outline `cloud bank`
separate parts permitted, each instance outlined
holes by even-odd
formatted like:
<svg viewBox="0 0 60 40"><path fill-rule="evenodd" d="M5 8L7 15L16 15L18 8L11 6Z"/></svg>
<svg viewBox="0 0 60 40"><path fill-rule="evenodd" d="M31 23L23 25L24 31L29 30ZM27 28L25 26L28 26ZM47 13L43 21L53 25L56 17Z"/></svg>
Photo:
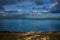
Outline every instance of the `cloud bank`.
<svg viewBox="0 0 60 40"><path fill-rule="evenodd" d="M16 9L20 10L19 9L24 9L25 10L25 9L28 9L28 10L34 9L34 10L42 10L42 9L51 10L51 12L59 12L60 11L60 7L59 6L60 6L60 1L59 0L0 0L0 10L11 10L12 9L12 10L16 10ZM11 5L13 5L12 7ZM15 8L17 8L15 9ZM4 6L4 7L3 7ZM16 6L17 6L17 7ZM9 8L9 9L8 8Z"/></svg>

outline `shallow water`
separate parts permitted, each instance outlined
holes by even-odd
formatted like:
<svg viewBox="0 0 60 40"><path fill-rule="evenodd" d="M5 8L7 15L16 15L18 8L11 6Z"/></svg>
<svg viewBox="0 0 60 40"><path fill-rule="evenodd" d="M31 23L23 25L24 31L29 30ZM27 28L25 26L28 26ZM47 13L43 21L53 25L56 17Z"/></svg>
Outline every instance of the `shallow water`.
<svg viewBox="0 0 60 40"><path fill-rule="evenodd" d="M39 31L44 31L42 32L51 31L60 31L60 20L30 20L24 19L26 20L18 19L11 19L7 20L9 19L3 19L5 20L0 20L0 31L10 31L21 32L25 32L36 31L34 32Z"/></svg>

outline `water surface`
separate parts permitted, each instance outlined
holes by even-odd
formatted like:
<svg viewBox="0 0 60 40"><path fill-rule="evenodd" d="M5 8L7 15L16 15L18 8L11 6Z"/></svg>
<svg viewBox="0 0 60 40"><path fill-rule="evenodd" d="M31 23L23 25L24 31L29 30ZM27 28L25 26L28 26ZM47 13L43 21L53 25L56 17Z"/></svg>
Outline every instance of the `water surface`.
<svg viewBox="0 0 60 40"><path fill-rule="evenodd" d="M20 19L3 19L5 20L0 20L0 31L8 31L21 32L25 32L36 31L34 32L39 31L45 31L43 32L50 31L60 31L60 20L32 20L24 19L26 20Z"/></svg>

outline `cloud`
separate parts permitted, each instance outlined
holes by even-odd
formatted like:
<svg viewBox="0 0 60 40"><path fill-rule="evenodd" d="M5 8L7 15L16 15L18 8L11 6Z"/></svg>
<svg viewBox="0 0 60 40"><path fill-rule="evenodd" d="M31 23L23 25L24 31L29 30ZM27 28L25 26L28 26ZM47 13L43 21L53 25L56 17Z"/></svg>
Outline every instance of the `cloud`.
<svg viewBox="0 0 60 40"><path fill-rule="evenodd" d="M59 3L57 2L53 3L48 7L51 8L57 5Z"/></svg>
<svg viewBox="0 0 60 40"><path fill-rule="evenodd" d="M51 12L56 13L60 13L60 0L53 0L52 4L53 2L53 6L51 6Z"/></svg>
<svg viewBox="0 0 60 40"><path fill-rule="evenodd" d="M39 11L39 10L37 11L37 10L32 10L30 11L30 10L29 11L28 10L7 11L7 12L6 11L1 12L2 14L0 14L1 16L8 16L9 17L10 16L11 17L11 16L14 16L14 15L17 16L18 14L19 16L24 16L25 18L60 18L60 14L56 13L56 14L50 13L48 11L45 11L45 10ZM8 15L10 15L8 16ZM17 17L18 18L18 17ZM20 18L20 17L19 18Z"/></svg>
<svg viewBox="0 0 60 40"><path fill-rule="evenodd" d="M34 8L35 10L48 9L48 7L50 3L50 1L44 2L45 4L42 3L42 5L40 3L42 2L42 0L37 0L32 2L28 0L28 1L23 1L24 2L18 3L18 4L6 5L4 6L5 10L16 10L17 9L19 10L19 9L22 9L24 10L27 9L27 10L31 10L31 9L33 10ZM36 2L40 2L37 4ZM18 8L17 5L20 7ZM44 0L43 0L44 1ZM46 0L45 0L46 1ZM48 4L47 3L48 3ZM46 5L47 4L47 5Z"/></svg>
<svg viewBox="0 0 60 40"><path fill-rule="evenodd" d="M0 7L0 10L3 10L4 12L4 9L1 5Z"/></svg>
<svg viewBox="0 0 60 40"><path fill-rule="evenodd" d="M59 0L54 0L52 1L52 0L0 0L0 7L2 7L2 9L5 9L5 10L16 10L16 9L19 10L19 9L24 9L25 10L25 9L31 10L31 9L34 9L34 10L43 10L44 9L44 10L51 10L51 13L53 11L55 12L55 11L59 11L60 8L59 5L60 5L60 1ZM3 8L2 6L4 6ZM9 5L9 6L8 6ZM1 9L1 8L0 9Z"/></svg>

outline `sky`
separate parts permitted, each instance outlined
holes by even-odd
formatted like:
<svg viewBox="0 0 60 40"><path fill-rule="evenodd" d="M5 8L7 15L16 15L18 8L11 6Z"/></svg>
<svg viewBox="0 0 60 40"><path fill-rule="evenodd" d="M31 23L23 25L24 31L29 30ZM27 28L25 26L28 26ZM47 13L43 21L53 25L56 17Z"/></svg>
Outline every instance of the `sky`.
<svg viewBox="0 0 60 40"><path fill-rule="evenodd" d="M52 0L32 0L34 1L30 0L7 0L3 1L5 0L0 0L0 10L9 11L24 10L48 10L52 12L59 12L60 8L59 9L59 4L58 0L57 0L53 2L50 1ZM54 8L54 9L53 10L53 8Z"/></svg>

